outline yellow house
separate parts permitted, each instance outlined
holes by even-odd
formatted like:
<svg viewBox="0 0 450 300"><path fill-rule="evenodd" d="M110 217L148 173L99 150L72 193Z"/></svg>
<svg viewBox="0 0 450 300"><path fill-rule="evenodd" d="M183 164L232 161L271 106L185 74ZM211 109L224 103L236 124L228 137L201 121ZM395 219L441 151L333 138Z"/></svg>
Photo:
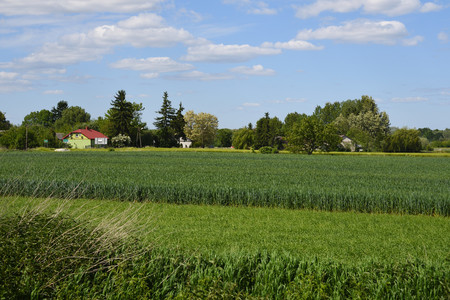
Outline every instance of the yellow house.
<svg viewBox="0 0 450 300"><path fill-rule="evenodd" d="M63 137L63 141L67 142L72 148L77 149L82 149L106 146L107 144L108 137L101 133L97 131L90 129L86 127L85 129L79 129L72 132Z"/></svg>

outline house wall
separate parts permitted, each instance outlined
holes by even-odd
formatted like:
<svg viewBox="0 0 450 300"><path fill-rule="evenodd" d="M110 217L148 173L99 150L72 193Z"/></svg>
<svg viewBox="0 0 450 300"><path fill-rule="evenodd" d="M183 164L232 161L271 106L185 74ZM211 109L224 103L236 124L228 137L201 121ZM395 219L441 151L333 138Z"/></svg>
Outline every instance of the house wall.
<svg viewBox="0 0 450 300"><path fill-rule="evenodd" d="M72 133L68 138L68 144L72 147L70 148L79 149L85 149L87 145L88 147L88 149L91 145L91 140L82 134L78 133Z"/></svg>

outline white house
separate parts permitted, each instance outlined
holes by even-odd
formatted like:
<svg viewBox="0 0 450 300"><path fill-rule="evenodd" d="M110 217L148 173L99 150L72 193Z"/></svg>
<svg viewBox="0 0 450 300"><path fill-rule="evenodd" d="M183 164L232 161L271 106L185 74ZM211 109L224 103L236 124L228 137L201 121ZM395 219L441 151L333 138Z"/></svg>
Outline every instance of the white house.
<svg viewBox="0 0 450 300"><path fill-rule="evenodd" d="M179 143L182 148L191 148L193 141L188 138L184 139L181 137L180 136Z"/></svg>

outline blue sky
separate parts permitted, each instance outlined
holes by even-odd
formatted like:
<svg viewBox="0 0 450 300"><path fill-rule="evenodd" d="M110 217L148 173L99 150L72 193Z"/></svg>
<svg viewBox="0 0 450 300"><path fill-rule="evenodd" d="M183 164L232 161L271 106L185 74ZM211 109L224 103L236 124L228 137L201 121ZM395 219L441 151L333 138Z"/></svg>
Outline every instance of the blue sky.
<svg viewBox="0 0 450 300"><path fill-rule="evenodd" d="M267 112L283 120L290 111L311 114L316 106L331 102L359 98L363 95L373 96L380 108L389 114L392 126L415 128L426 127L444 129L450 126L450 2L446 0L299 0L219 0L201 1L153 0L24 0L0 1L0 108L12 123L19 124L28 112L51 108L63 99L71 105L84 107L94 119L105 114L117 90L125 90L129 101L142 102L145 107L143 118L151 128L162 101L163 92L167 91L175 108L181 101L186 110L211 113L219 117L219 128L239 128L255 122Z"/></svg>

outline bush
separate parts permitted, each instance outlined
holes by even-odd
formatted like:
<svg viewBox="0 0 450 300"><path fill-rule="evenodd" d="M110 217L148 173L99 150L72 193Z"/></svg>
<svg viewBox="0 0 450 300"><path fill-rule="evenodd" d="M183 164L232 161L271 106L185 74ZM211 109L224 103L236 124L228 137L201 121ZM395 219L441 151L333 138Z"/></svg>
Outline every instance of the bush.
<svg viewBox="0 0 450 300"><path fill-rule="evenodd" d="M259 152L262 154L274 154L279 153L278 149L277 148L273 148L268 146L264 146L259 149Z"/></svg>

